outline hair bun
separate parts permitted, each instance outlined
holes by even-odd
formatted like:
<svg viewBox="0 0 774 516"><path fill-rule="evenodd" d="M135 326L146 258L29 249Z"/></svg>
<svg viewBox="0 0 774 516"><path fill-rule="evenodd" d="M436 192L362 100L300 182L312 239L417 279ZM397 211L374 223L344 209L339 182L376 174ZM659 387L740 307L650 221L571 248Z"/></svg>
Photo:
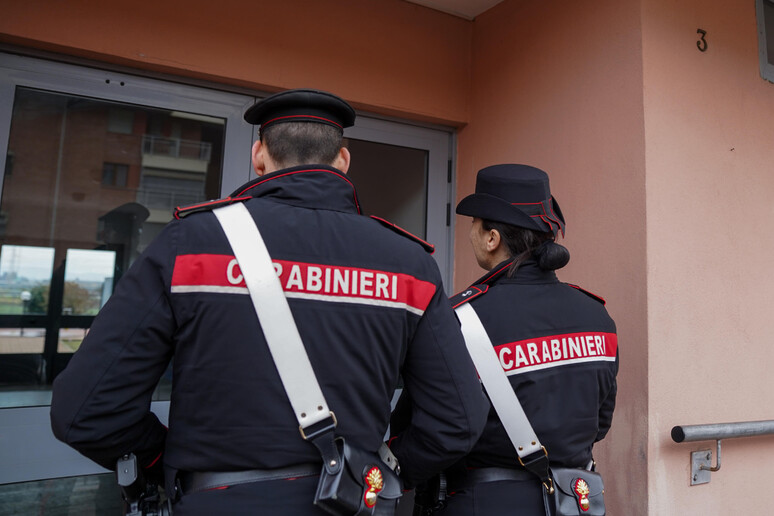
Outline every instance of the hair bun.
<svg viewBox="0 0 774 516"><path fill-rule="evenodd" d="M550 271L559 269L565 266L570 261L570 254L568 249L552 240L547 240L540 245L533 253L541 269Z"/></svg>

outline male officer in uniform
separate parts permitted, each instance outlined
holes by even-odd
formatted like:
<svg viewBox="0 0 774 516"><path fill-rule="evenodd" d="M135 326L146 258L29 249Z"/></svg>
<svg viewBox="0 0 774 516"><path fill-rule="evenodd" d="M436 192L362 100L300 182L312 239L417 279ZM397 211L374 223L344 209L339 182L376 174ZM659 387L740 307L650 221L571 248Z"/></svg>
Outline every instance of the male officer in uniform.
<svg viewBox="0 0 774 516"><path fill-rule="evenodd" d="M326 400L338 419L337 434L368 452L378 450L390 419L390 402L401 375L413 401L413 422L391 444L408 488L454 462L470 450L483 429L488 408L445 293L436 264L428 253L432 246L394 227L361 215L355 188L346 175L351 155L341 144L344 127L354 125L355 111L338 96L315 90L292 90L269 96L246 111L245 120L260 127L261 137L252 148L252 164L259 177L240 187L228 198L182 209L124 276L65 371L55 380L51 416L55 435L104 467L113 469L120 456L133 451L147 474L158 479L162 464L167 488L176 514L324 514L312 504L318 475L296 473L300 466L320 466L320 453L299 434L296 419L270 354L234 255L211 209L237 202L244 203L261 231ZM149 410L151 393L174 354L173 381L168 431ZM215 472L248 472L256 478L277 474L281 480L260 480L199 491L191 478Z"/></svg>

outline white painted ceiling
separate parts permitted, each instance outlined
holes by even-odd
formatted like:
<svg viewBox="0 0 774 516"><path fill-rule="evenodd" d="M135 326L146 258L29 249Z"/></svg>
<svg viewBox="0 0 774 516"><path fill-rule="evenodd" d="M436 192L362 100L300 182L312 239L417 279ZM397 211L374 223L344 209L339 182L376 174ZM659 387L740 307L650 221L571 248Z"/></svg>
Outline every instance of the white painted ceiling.
<svg viewBox="0 0 774 516"><path fill-rule="evenodd" d="M503 0L406 0L412 3L418 4L463 18L470 20L494 6Z"/></svg>

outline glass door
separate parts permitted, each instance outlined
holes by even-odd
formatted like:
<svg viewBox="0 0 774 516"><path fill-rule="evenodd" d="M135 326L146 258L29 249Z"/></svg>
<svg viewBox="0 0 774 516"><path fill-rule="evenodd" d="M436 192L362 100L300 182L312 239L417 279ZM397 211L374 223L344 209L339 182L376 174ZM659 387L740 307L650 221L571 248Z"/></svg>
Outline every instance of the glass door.
<svg viewBox="0 0 774 516"><path fill-rule="evenodd" d="M54 439L48 418L52 381L66 365L88 331L94 317L107 300L124 272L171 218L175 207L222 196L224 190L246 181L250 174L250 148L253 128L241 119L254 98L87 68L0 54L0 157L5 159L0 186L0 465L0 506L14 513L66 514L71 513L120 514L120 500L113 475L94 475L106 471ZM168 409L169 375L158 386L152 408L164 422Z"/></svg>
<svg viewBox="0 0 774 516"><path fill-rule="evenodd" d="M452 285L452 249L453 219L451 205L454 196L451 169L453 135L450 130L422 127L364 116L358 116L356 125L345 130L348 147L352 155L349 175L357 188L364 213L381 217L428 241L435 246L434 257L439 266L447 293Z"/></svg>
<svg viewBox="0 0 774 516"><path fill-rule="evenodd" d="M0 372L0 386L6 391L0 399L0 406L48 404L49 389L35 390L39 386L46 386L63 369L123 273L169 220L176 207L219 197L226 119L181 112L17 86L15 91L0 209L0 348L4 365ZM22 399L16 399L14 385L23 387Z"/></svg>

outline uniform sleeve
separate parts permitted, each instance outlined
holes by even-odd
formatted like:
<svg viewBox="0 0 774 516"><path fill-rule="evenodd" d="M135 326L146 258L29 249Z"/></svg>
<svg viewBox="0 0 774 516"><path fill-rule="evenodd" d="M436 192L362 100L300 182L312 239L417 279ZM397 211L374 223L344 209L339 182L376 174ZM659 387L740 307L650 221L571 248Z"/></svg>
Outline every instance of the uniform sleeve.
<svg viewBox="0 0 774 516"><path fill-rule="evenodd" d="M617 391L617 382L616 378L619 364L618 358L618 354L616 354L616 358L613 375L612 383L607 395L602 401L600 407L598 423L599 427L595 442L601 441L607 434L611 426L616 401Z"/></svg>
<svg viewBox="0 0 774 516"><path fill-rule="evenodd" d="M55 436L105 468L115 469L117 459L125 453L134 452L141 466L161 465L160 455L163 451L166 429L149 409L152 394L172 355L172 340L175 324L169 300L169 278L174 252L174 229L169 225L135 262L117 284L115 292L97 316L88 334L66 368L54 381L51 409L51 424Z"/></svg>
<svg viewBox="0 0 774 516"><path fill-rule="evenodd" d="M485 396L465 346L458 322L440 285L424 314L410 343L402 372L406 394L400 410L406 414L395 419L397 434L390 445L401 466L401 475L408 487L415 486L458 460L470 451L483 431L489 409L489 402Z"/></svg>

